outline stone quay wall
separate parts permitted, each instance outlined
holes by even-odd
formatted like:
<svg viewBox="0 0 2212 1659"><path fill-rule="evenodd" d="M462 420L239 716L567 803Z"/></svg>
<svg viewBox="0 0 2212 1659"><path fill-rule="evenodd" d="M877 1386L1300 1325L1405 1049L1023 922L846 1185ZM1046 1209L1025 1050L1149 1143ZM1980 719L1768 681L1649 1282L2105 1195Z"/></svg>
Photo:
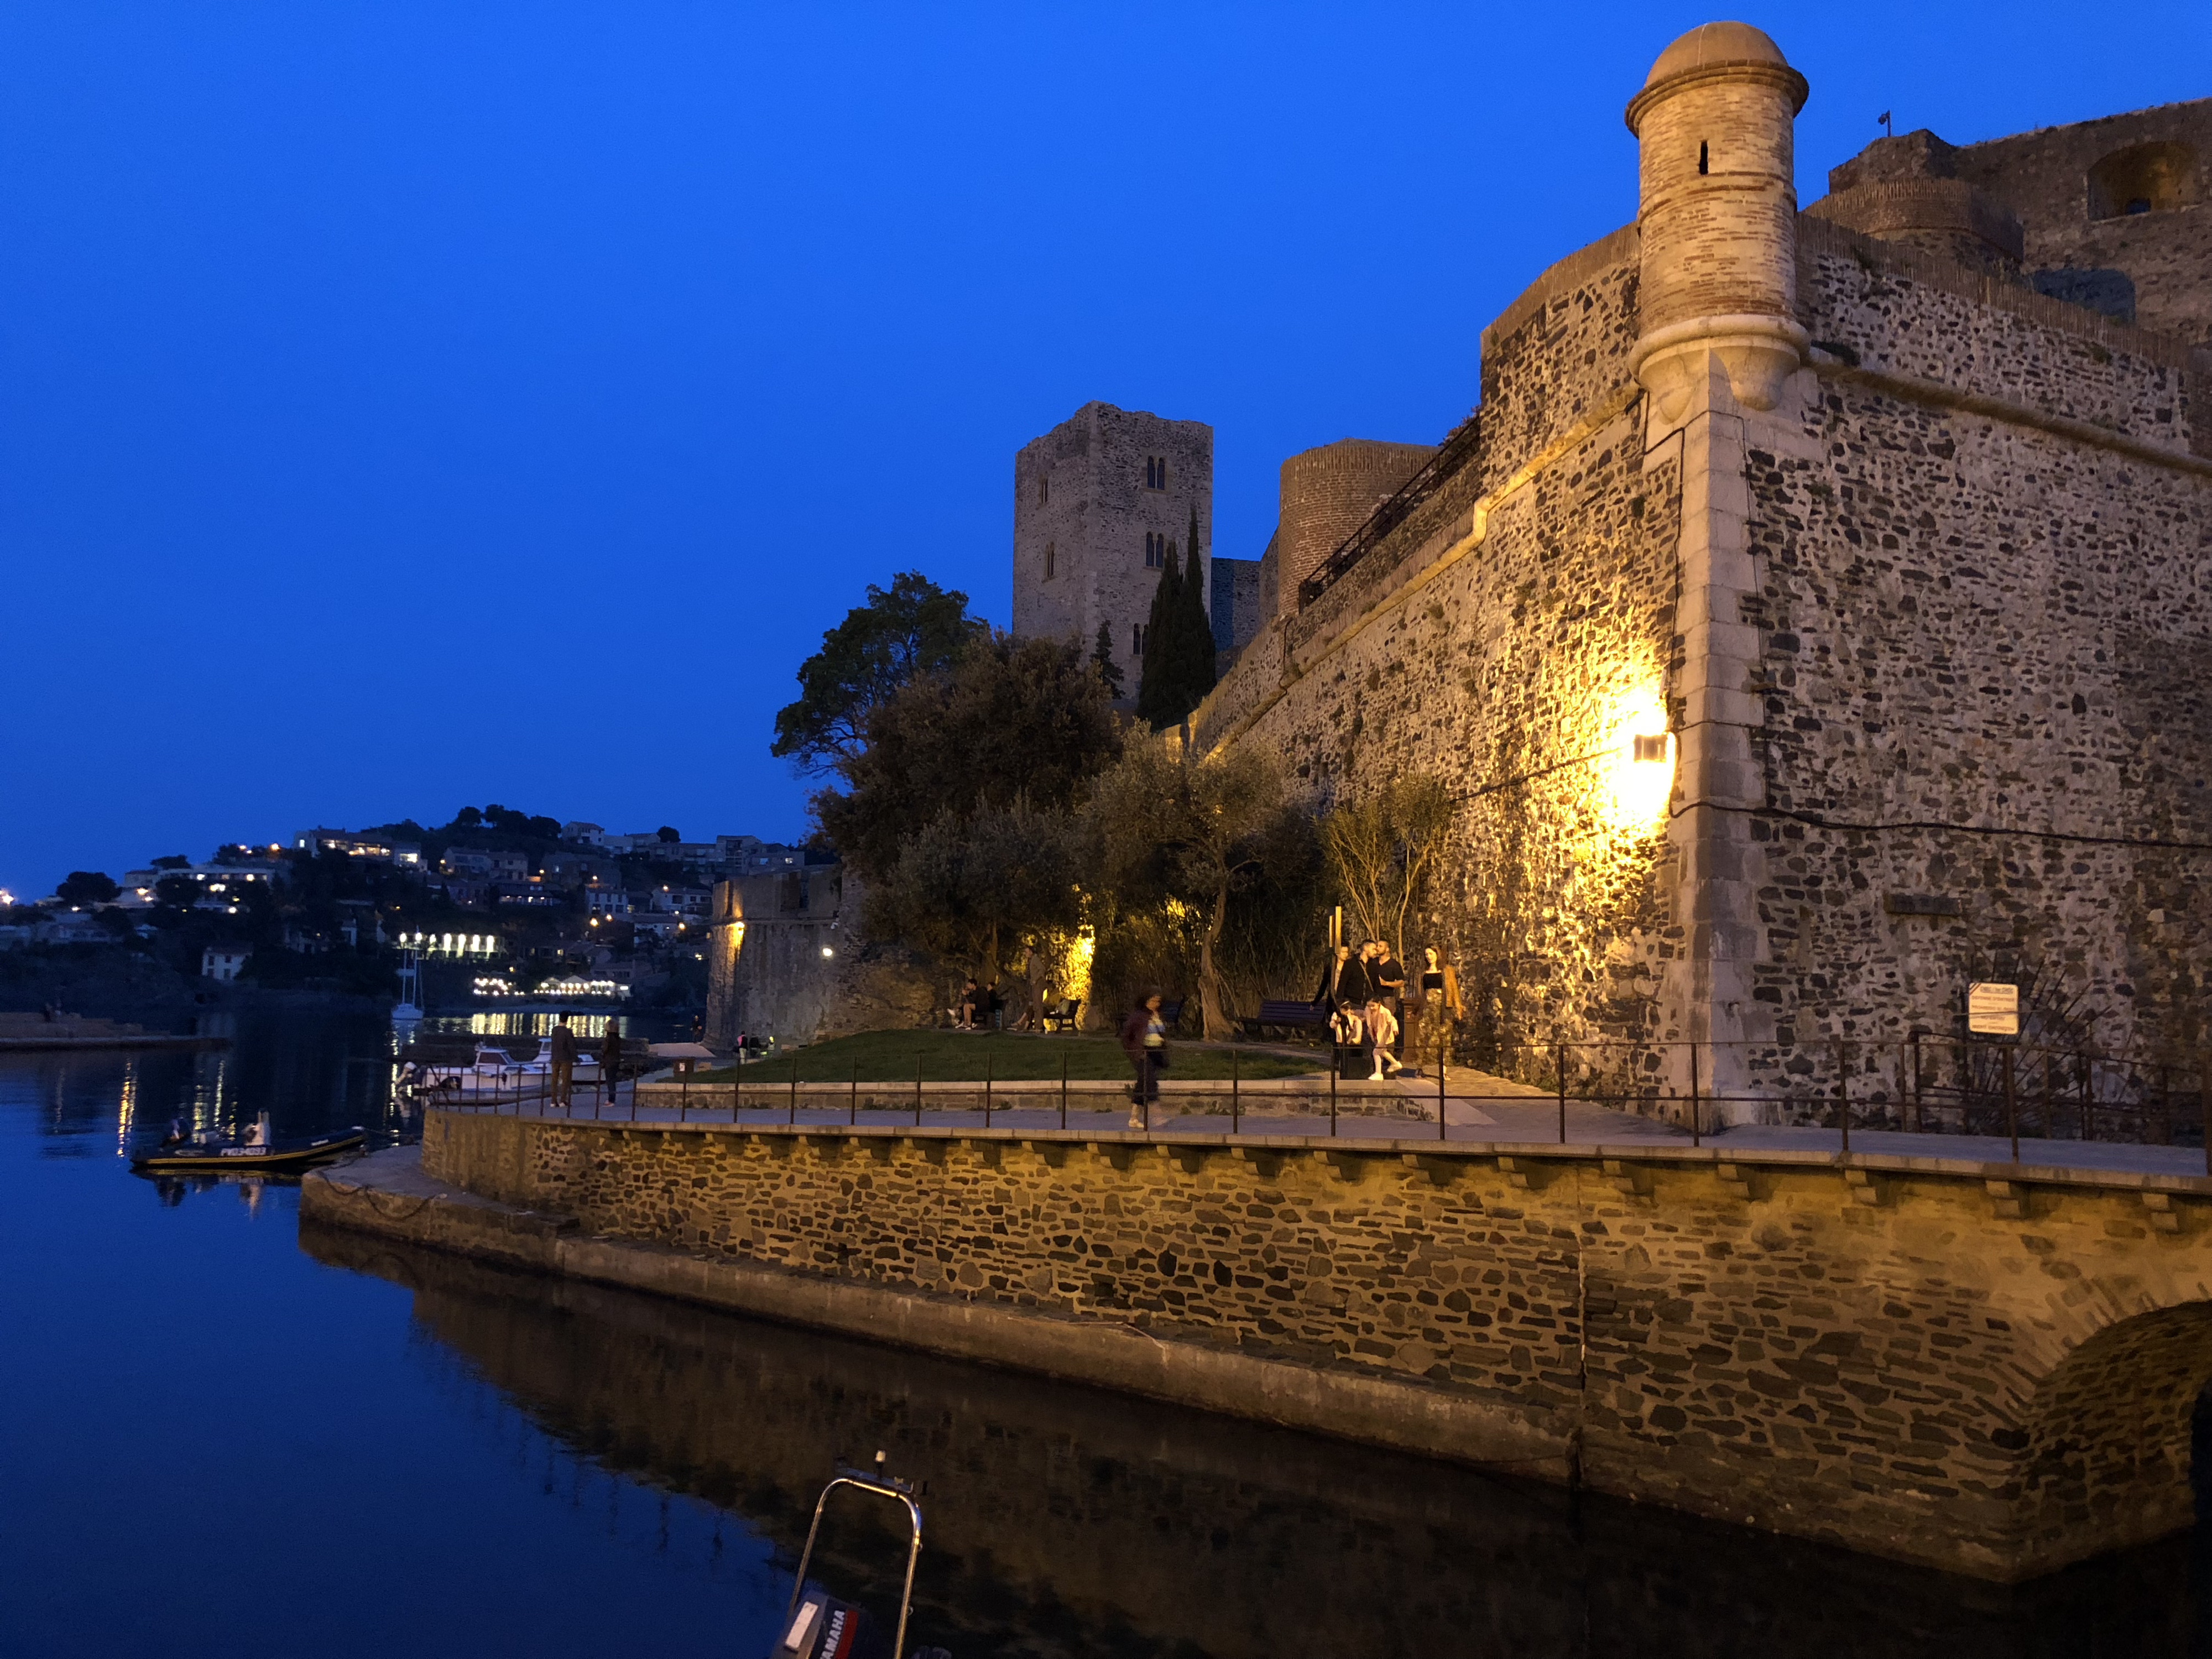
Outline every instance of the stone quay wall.
<svg viewBox="0 0 2212 1659"><path fill-rule="evenodd" d="M2019 1589L1972 1581L1534 1483L1501 1481L1460 1467L957 1363L562 1278L530 1277L363 1231L309 1224L300 1243L316 1261L404 1286L416 1327L578 1456L736 1510L793 1559L802 1545L831 1453L886 1449L891 1471L930 1484L924 1569L915 1585L915 1629L963 1654L1017 1642L1044 1618L1125 1633L1121 1651L1256 1656L1422 1653L1441 1631L1483 1632L1483 1651L1550 1656L1577 1651L1585 1628L1610 1632L1615 1651L1667 1650L1686 1628L1756 1632L1762 1648L1802 1659L1866 1659L1906 1630L1950 1659L2014 1659L2039 1638L2048 1651L2184 1652L2185 1612L2160 1584L2188 1571L2184 1540ZM872 1575L896 1551L825 1540L833 1572ZM1224 1548L1272 1569L1244 1583L1224 1583Z"/></svg>
<svg viewBox="0 0 2212 1659"><path fill-rule="evenodd" d="M1580 1480L1601 1491L1986 1577L2017 1579L2187 1526L2190 1413L2212 1364L2212 1181L2021 1170L1881 1156L1486 1146L1012 1132L593 1125L433 1111L424 1130L423 1171L488 1203L561 1218L593 1262L642 1250L651 1273L588 1271L781 1316L1412 1450Z"/></svg>

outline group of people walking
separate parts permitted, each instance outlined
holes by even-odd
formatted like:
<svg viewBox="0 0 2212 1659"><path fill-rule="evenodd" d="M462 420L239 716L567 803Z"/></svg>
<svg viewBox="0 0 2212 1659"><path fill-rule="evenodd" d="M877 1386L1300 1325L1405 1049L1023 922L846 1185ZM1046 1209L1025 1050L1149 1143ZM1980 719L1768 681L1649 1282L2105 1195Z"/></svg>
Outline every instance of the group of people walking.
<svg viewBox="0 0 2212 1659"><path fill-rule="evenodd" d="M1409 996L1407 974L1386 940L1371 940L1355 951L1347 944L1336 945L1316 994L1315 1005L1326 1012L1337 1048L1366 1048L1372 1062L1370 1080L1380 1081L1406 1070L1398 1051L1419 1052L1418 1029L1425 1019L1439 1060L1451 1024L1463 1012L1455 971L1435 946L1426 947L1419 981Z"/></svg>

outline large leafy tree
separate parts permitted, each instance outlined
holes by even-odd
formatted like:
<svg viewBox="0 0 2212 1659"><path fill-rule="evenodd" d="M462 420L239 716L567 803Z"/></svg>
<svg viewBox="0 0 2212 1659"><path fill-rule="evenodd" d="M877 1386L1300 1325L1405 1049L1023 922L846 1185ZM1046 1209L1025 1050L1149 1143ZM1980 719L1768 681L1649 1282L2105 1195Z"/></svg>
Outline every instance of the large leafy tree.
<svg viewBox="0 0 2212 1659"><path fill-rule="evenodd" d="M106 903L115 899L120 891L118 884L102 872L72 871L56 888L56 896L66 903L76 905Z"/></svg>
<svg viewBox="0 0 2212 1659"><path fill-rule="evenodd" d="M1096 848L1097 877L1124 911L1160 908L1178 902L1196 913L1203 1032L1210 1039L1230 1036L1233 1015L1218 955L1234 894L1259 878L1275 854L1296 847L1298 828L1274 759L1255 748L1237 748L1198 759L1162 743L1132 744L1118 763L1097 780L1086 813Z"/></svg>
<svg viewBox="0 0 2212 1659"><path fill-rule="evenodd" d="M832 771L860 754L871 714L909 682L947 672L965 645L988 632L987 624L968 614L966 593L941 589L916 571L896 574L889 590L870 585L866 603L850 611L843 621L823 635L822 648L801 665L798 674L801 696L777 714L771 754L791 759L802 772Z"/></svg>
<svg viewBox="0 0 2212 1659"><path fill-rule="evenodd" d="M867 712L860 730L860 743L835 763L844 789L825 789L811 803L820 829L842 857L868 883L888 883L908 842L948 815L963 820L987 806L1009 806L1020 796L1036 811L1063 811L1075 801L1084 785L1120 753L1121 739L1104 684L1074 640L1024 640L989 634L972 639L949 668L914 678Z"/></svg>

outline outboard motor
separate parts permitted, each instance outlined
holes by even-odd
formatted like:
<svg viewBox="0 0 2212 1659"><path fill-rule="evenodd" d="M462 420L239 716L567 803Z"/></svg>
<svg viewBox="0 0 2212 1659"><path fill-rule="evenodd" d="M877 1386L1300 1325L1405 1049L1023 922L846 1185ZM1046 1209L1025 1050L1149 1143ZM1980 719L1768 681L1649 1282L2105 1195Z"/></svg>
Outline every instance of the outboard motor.
<svg viewBox="0 0 2212 1659"><path fill-rule="evenodd" d="M796 1573L793 1595L769 1659L901 1659L921 1540L921 1514L913 1484L886 1474L884 1452L877 1452L872 1473L841 1467L819 1498ZM896 1628L889 1641L864 1608L808 1586L807 1575L826 1504L841 1486L898 1504L906 1512L910 1531ZM918 1647L908 1659L951 1659L945 1649Z"/></svg>

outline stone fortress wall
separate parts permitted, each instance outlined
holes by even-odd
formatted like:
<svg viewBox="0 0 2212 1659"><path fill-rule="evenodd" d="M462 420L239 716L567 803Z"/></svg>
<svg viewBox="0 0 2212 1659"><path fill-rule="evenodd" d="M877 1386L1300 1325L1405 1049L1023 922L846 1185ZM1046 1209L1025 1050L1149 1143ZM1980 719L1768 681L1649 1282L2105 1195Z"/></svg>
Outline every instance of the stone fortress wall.
<svg viewBox="0 0 2212 1659"><path fill-rule="evenodd" d="M945 988L939 974L902 948L868 940L859 920L863 913L863 884L840 864L812 864L798 872L736 878L716 884L710 921L703 932L709 967L704 1038L717 1049L734 1050L742 1038L786 1048L868 1030L909 1028L933 1023Z"/></svg>
<svg viewBox="0 0 2212 1659"><path fill-rule="evenodd" d="M1836 174L1845 198L1799 214L1788 195L1790 116L1803 85L1757 31L1714 25L1671 48L1634 106L1645 153L1641 222L1560 262L1486 331L1476 454L1344 578L1302 609L1286 573L1280 623L1252 644L1194 720L1199 745L1263 744L1324 803L1413 769L1443 775L1465 802L1434 907L1405 945L1441 944L1460 961L1474 1053L1530 1075L1551 1040L1711 1043L1705 1079L1755 1095L1832 1085L1829 1039L1952 1031L1965 980L2045 975L2093 1015L2102 1046L2181 1060L2201 1034L2212 924L2201 880L2212 831L2212 723L2203 691L2212 638L2212 355L2035 290L2019 264L2070 258L2047 179L2203 122L2212 101L1954 151L1923 133L1882 142ZM2114 233L2081 220L2099 258L2190 244L2209 222L2176 170L2170 196ZM1673 734L1673 788L1656 799L1621 754L1627 726ZM2182 320L2212 287L2212 261L2181 284L2142 264L2141 307ZM1683 1050L1614 1062L1680 1094Z"/></svg>
<svg viewBox="0 0 2212 1659"><path fill-rule="evenodd" d="M2045 291L2063 292L2057 272L2105 273L2122 277L2132 299L2130 319L2148 328L2197 346L2212 346L2212 99L2203 99L1964 146L1954 152L1957 174L2008 209L2024 226L2024 265L2043 276Z"/></svg>
<svg viewBox="0 0 2212 1659"><path fill-rule="evenodd" d="M305 1213L496 1257L1434 1455L1577 1478L1597 1490L1991 1579L2021 1578L2188 1525L2190 1413L2212 1358L2212 1304L2202 1301L2212 1181L2018 1170L1935 1160L1692 1150L1248 1140L1012 1130L617 1125L436 1110L425 1125L422 1171L477 1196L386 1206L337 1173L313 1182Z"/></svg>

